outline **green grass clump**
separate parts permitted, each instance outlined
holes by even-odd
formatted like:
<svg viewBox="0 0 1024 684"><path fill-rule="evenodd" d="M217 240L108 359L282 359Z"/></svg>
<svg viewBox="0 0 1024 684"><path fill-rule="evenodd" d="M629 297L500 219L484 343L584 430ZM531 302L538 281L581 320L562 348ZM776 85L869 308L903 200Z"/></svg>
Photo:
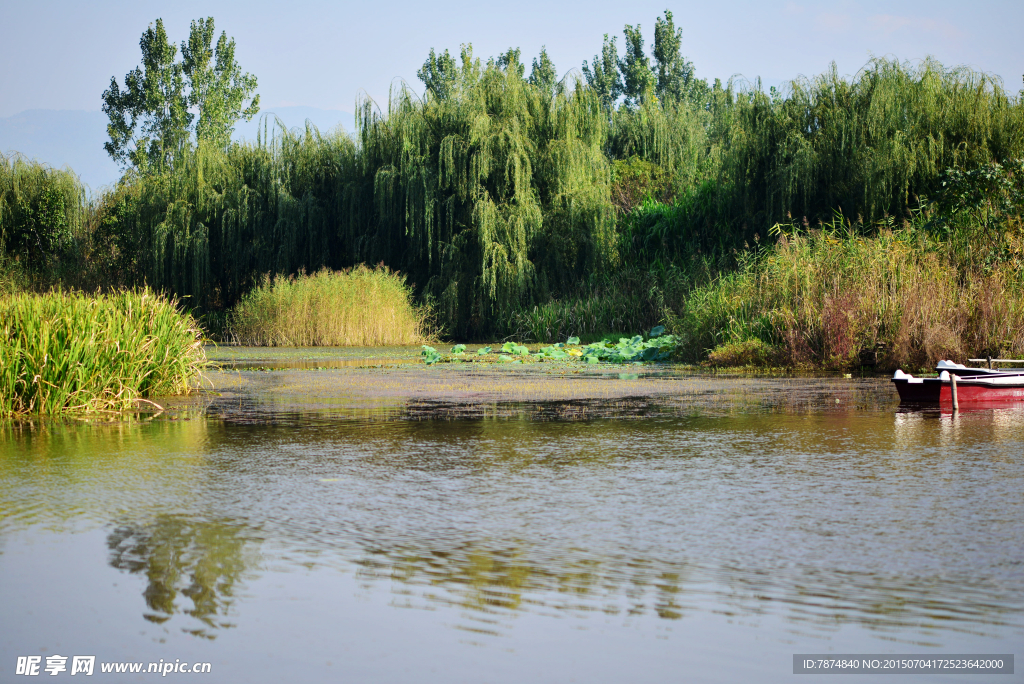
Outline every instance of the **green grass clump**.
<svg viewBox="0 0 1024 684"><path fill-rule="evenodd" d="M188 393L205 360L200 331L192 316L179 312L174 302L146 290L91 296L76 292L57 291L44 294L20 293L0 295L0 416L9 417L27 414L53 415L63 413L125 410L135 407L143 397L163 394Z"/></svg>
<svg viewBox="0 0 1024 684"><path fill-rule="evenodd" d="M770 365L777 354L775 349L760 339L752 338L744 340L725 342L708 353L708 364L715 367L745 367L750 366L761 367Z"/></svg>
<svg viewBox="0 0 1024 684"><path fill-rule="evenodd" d="M234 343L253 346L382 346L419 344L428 337L429 310L412 306L412 292L404 277L383 267L372 269L361 266L343 271L322 270L314 274L288 277L265 277L262 285L242 297L228 317L228 338Z"/></svg>

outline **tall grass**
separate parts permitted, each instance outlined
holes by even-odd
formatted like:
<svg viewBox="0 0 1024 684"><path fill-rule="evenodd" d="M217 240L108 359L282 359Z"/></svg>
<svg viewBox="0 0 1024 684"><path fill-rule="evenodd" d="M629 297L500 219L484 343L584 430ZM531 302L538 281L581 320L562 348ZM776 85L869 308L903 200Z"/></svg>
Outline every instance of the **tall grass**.
<svg viewBox="0 0 1024 684"><path fill-rule="evenodd" d="M0 416L125 410L136 406L139 400L153 395L189 392L206 359L197 327L191 316L179 312L174 302L148 291L123 292L110 295L89 296L76 292L56 291L45 294L0 294Z"/></svg>
<svg viewBox="0 0 1024 684"><path fill-rule="evenodd" d="M559 342L573 336L584 338L609 333L622 333L630 336L659 324L665 315L664 286L651 272L623 269L611 276L593 279L570 296L553 300L516 313L509 322L508 336L517 340L531 342Z"/></svg>
<svg viewBox="0 0 1024 684"><path fill-rule="evenodd" d="M372 270L362 266L336 273L325 269L314 274L272 278L267 275L261 285L242 297L228 316L229 338L239 344L258 346L377 346L418 344L428 339L429 310L412 305L412 294L403 276L382 267Z"/></svg>
<svg viewBox="0 0 1024 684"><path fill-rule="evenodd" d="M681 338L685 354L696 361L712 351L712 357L731 358L734 350L753 349L762 363L839 368L857 367L861 350L879 350L881 367L929 368L940 358L962 361L972 355L1018 355L1024 352L1024 279L1017 259L967 273L950 252L918 225L882 231L875 237L865 237L839 219L821 229L783 233L777 245L746 257L739 268L691 291L671 327Z"/></svg>

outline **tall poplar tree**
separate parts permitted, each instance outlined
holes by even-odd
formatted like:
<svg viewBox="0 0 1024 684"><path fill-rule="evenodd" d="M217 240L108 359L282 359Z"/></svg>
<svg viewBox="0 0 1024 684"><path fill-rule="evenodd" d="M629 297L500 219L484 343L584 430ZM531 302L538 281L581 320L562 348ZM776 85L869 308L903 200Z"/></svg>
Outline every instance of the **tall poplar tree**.
<svg viewBox="0 0 1024 684"><path fill-rule="evenodd" d="M672 12L666 9L664 19L659 17L656 21L653 55L655 64L656 86L658 97L664 102L677 101L685 97L693 80L693 65L681 55L682 39L682 29L675 29Z"/></svg>
<svg viewBox="0 0 1024 684"><path fill-rule="evenodd" d="M624 88L624 94L628 104L638 106L649 99L654 93L655 78L650 67L649 59L644 51L644 41L641 31L641 27L638 23L635 28L629 24L624 27L626 53L619 66L623 76Z"/></svg>
<svg viewBox="0 0 1024 684"><path fill-rule="evenodd" d="M424 84L428 92L436 99L445 100L453 93L458 80L459 72L458 65L447 49L442 53L436 53L432 47L429 54L422 67L417 71L417 76Z"/></svg>
<svg viewBox="0 0 1024 684"><path fill-rule="evenodd" d="M192 144L207 143L222 147L228 145L235 123L241 118L250 119L259 111L259 96L253 94L257 86L257 77L243 72L235 60L235 42L223 32L213 48L214 22L212 17L192 22L189 40L181 45L182 60L178 61L178 47L168 39L163 20L159 19L144 32L140 40L143 64L125 75L123 88L113 76L109 87L103 94L103 110L109 117L108 130L110 140L103 146L110 156L124 167L134 167L141 171L172 166L176 158ZM198 110L198 117L191 110Z"/></svg>
<svg viewBox="0 0 1024 684"><path fill-rule="evenodd" d="M557 73L554 64L546 51L546 46L542 46L539 57L533 60L531 74L528 81L533 85L537 87L543 92L550 95L554 93L557 81Z"/></svg>
<svg viewBox="0 0 1024 684"><path fill-rule="evenodd" d="M212 40L215 32L213 17L191 22L189 41L181 46L183 61L183 71L189 82L190 89L188 100L190 106L198 109L199 114L195 129L196 139L222 148L228 145L236 122L240 119L250 120L259 110L259 94L253 95L257 86L257 77L242 71L235 59L235 42L222 31L214 49Z"/></svg>
<svg viewBox="0 0 1024 684"><path fill-rule="evenodd" d="M177 153L188 143L189 131L193 116L189 111L182 66L177 60L177 46L169 41L161 18L141 35L142 66L134 69L125 76L123 89L119 87L116 77L112 77L110 88L103 93L103 111L109 116L108 133L111 139L103 146L110 156L124 167L133 166L140 168L170 164Z"/></svg>
<svg viewBox="0 0 1024 684"><path fill-rule="evenodd" d="M460 45L460 53L461 65L450 55L447 49L442 53L436 53L432 47L429 55L422 66L417 72L417 76L424 84L427 90L435 99L444 100L453 96L462 82L472 82L480 75L480 59L474 59L472 43Z"/></svg>
<svg viewBox="0 0 1024 684"><path fill-rule="evenodd" d="M594 55L592 68L585 60L582 69L588 84L597 94L604 108L609 111L613 109L616 102L623 92L622 76L619 71L620 62L617 51L616 38L604 33L604 38L601 56Z"/></svg>

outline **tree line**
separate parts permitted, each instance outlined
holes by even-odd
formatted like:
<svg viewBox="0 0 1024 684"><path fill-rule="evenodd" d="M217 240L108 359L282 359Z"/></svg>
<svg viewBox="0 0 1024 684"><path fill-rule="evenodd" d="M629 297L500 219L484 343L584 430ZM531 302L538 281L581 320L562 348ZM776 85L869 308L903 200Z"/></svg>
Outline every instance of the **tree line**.
<svg viewBox="0 0 1024 684"><path fill-rule="evenodd" d="M600 54L561 78L544 48L528 68L518 47L482 61L467 42L456 55L432 49L417 73L425 91L399 86L382 108L368 97L359 102L354 135L285 129L268 122L258 141L230 143L234 122L257 114L256 80L234 60L234 43L223 32L215 45L213 19L197 21L178 52L159 21L142 36L143 64L103 93L111 137L107 150L126 168L121 183L87 208L60 172L31 169L19 160L5 160L0 179L0 236L6 255L39 270L85 273L99 286L147 284L184 296L200 311L218 311L230 306L265 274L382 263L407 275L421 301L433 305L448 333L462 338L508 334L518 316L548 302L602 296L624 287L634 294L614 301L653 312L679 305L686 290L735 266L745 251L770 242L779 223L817 224L841 211L866 233L904 221L942 196L952 173L971 174L1009 161L1024 156L1024 108L999 80L967 68L875 58L851 78L831 70L767 92L759 83L699 79L682 49L682 34L668 11L658 18L649 55L639 25L624 27L624 55L619 57L617 37L604 36ZM62 219L47 225L57 206L65 207Z"/></svg>

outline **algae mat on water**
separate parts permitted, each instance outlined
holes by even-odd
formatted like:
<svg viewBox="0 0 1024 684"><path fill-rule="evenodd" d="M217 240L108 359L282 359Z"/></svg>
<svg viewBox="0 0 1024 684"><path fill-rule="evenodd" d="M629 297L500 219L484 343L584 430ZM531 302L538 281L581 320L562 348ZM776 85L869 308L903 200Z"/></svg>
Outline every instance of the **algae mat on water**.
<svg viewBox="0 0 1024 684"><path fill-rule="evenodd" d="M222 370L209 374L218 394L208 399L210 412L232 420L280 420L301 415L305 419L445 419L516 416L540 419L573 419L683 415L745 411L846 411L896 402L888 382L878 378L726 376L675 366L623 366L550 363L470 363L425 366L412 349L295 350L277 360L239 348L221 348L214 355L237 366L248 357L250 370Z"/></svg>

